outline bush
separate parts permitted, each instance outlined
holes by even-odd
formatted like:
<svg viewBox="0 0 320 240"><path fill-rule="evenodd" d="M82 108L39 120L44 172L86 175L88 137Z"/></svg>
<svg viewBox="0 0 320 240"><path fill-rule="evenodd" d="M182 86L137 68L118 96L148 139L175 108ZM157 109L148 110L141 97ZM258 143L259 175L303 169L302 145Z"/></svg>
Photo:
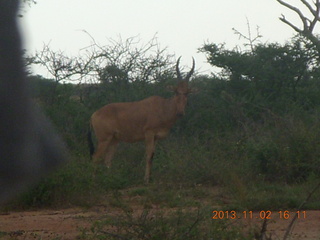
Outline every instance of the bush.
<svg viewBox="0 0 320 240"><path fill-rule="evenodd" d="M318 133L314 130L319 125L318 120L312 123L307 123L295 118L296 117L288 116L277 120L276 124L272 129L262 128L255 136L248 140L247 146L252 165L257 169L254 171L258 174L263 174L268 180L273 181L292 183L300 182L306 180L311 174L319 174L319 167L315 167L319 165L317 141Z"/></svg>
<svg viewBox="0 0 320 240"><path fill-rule="evenodd" d="M82 234L78 237L81 239L124 239L140 240L147 239L153 240L168 239L176 240L181 239L247 239L241 231L240 227L228 226L228 222L221 220L212 220L208 214L211 212L208 208L194 210L192 209L180 209L171 211L159 210L154 211L150 209L144 208L139 214L135 214L126 207L122 207L122 213L112 217L107 215L102 219L95 222L89 231L88 229L83 229Z"/></svg>
<svg viewBox="0 0 320 240"><path fill-rule="evenodd" d="M87 161L76 159L70 162L60 169L51 175L42 179L41 181L27 192L21 195L15 202L10 204L16 206L17 208L32 207L64 206L69 205L74 205L85 206L90 205L93 203L99 202L99 199L109 191L125 187L127 183L122 177L116 174L111 174L104 166L96 166Z"/></svg>

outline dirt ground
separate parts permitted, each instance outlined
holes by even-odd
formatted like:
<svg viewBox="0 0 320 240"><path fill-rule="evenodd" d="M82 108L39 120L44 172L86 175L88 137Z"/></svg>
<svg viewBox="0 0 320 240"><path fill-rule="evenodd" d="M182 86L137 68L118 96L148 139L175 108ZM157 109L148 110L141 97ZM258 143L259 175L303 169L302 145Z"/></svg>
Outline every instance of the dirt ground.
<svg viewBox="0 0 320 240"><path fill-rule="evenodd" d="M5 214L0 216L0 234L1 232L0 239L66 239L76 239L79 234L80 234L81 228L90 227L92 223L104 211L98 210L85 210L78 208L69 208L71 209L55 210L47 210L16 212Z"/></svg>
<svg viewBox="0 0 320 240"><path fill-rule="evenodd" d="M320 210L305 211L305 214L300 213L300 218L296 219L293 226L290 236L288 239L293 240L320 240ZM282 240L286 232L288 227L292 220L295 214L294 212L290 212L290 216L287 220L283 218L283 211L280 219L280 212L272 212L272 219L268 220L267 227L267 237L273 240ZM264 215L259 212L254 212L251 219L244 220L247 226L256 226L260 231L262 226L263 221L259 216Z"/></svg>
<svg viewBox="0 0 320 240"><path fill-rule="evenodd" d="M44 239L58 239L69 240L76 239L81 233L81 229L85 228L89 229L93 222L106 214L114 214L111 210L104 207L94 207L86 210L79 208L73 208L58 210L45 210L3 213L0 217L0 239ZM293 232L290 239L298 240L302 240L306 239L311 240L316 239L320 239L320 211L306 211L306 216L298 219L295 223ZM272 235L272 239L282 239L288 225L292 219L293 214L290 219L279 219L278 214L273 214L272 219L268 224L268 236ZM244 221L246 225L251 227L255 225L261 226L263 220L260 219L259 212L254 212L252 218L244 220L245 219L237 219L232 221Z"/></svg>

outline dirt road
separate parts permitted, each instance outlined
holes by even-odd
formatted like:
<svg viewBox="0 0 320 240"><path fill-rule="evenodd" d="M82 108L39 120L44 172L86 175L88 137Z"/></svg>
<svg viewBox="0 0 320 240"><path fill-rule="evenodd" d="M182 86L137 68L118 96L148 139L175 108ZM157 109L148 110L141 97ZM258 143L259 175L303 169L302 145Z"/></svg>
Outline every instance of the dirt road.
<svg viewBox="0 0 320 240"><path fill-rule="evenodd" d="M0 215L0 239L19 239L57 239L70 240L75 239L80 236L84 228L89 229L95 220L99 219L106 214L115 214L112 209L108 209L105 207L94 207L87 210L79 208L72 208L60 210L45 210L16 212L8 213ZM299 240L307 239L310 240L320 239L320 211L306 211L306 216L298 219L295 224L294 230L290 239ZM274 216L272 221L270 221L267 228L268 230L268 235L272 235L272 239L282 239L290 220L280 219ZM247 226L259 225L262 223L261 219L255 217L258 213L254 213L254 218L243 220Z"/></svg>

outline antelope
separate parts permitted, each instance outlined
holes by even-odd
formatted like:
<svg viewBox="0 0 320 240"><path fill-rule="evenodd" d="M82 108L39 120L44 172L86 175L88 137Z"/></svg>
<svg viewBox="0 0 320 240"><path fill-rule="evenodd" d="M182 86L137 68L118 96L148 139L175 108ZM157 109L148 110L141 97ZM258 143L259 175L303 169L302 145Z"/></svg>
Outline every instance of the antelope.
<svg viewBox="0 0 320 240"><path fill-rule="evenodd" d="M17 21L19 2L18 0L0 0L0 107L0 204L4 203L25 189L43 176L54 169L67 159L66 148L59 136L55 132L51 124L48 120L36 106L32 103L22 57L21 38L18 30Z"/></svg>
<svg viewBox="0 0 320 240"><path fill-rule="evenodd" d="M111 162L117 146L119 142L130 142L145 141L146 151L145 155L146 159L146 167L144 181L148 185L151 173L152 160L155 150L156 141L165 138L178 118L182 117L185 113L185 106L186 108L188 94L192 93L192 89L188 88L188 83L195 69L195 62L193 57L193 66L184 79L182 76L179 69L180 56L176 64L176 70L178 81L177 86L171 86L170 90L176 94L171 98L167 99L159 96L152 96L142 100L133 102L112 103L104 106L92 114L90 121L90 127L88 133L88 140L91 157L94 163L99 163L104 156L104 162L107 167L111 167ZM97 140L97 150L95 151L91 136L92 128Z"/></svg>

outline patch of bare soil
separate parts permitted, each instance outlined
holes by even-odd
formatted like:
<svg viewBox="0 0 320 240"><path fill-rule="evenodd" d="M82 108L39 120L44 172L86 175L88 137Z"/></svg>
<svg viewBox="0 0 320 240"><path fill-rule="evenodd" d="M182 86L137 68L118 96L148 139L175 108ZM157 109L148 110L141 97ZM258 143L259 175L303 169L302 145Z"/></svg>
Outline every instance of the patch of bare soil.
<svg viewBox="0 0 320 240"><path fill-rule="evenodd" d="M78 208L69 208L71 209L55 210L44 210L34 211L16 212L0 215L0 239L62 239L67 240L76 239L80 233L82 228L87 228L91 226L94 220L98 218L101 215L106 213L105 209L101 208L93 208L89 210L85 210Z"/></svg>
<svg viewBox="0 0 320 240"><path fill-rule="evenodd" d="M76 239L81 233L81 229L85 228L89 229L93 222L108 214L112 215L117 214L118 209L108 209L104 207L96 207L86 210L79 208L72 208L60 210L42 210L36 211L14 212L0 215L0 238L5 240L14 239L18 240L23 239L58 239L69 240ZM320 211L306 211L305 217L301 217L296 220L293 231L290 240L309 240L320 239ZM275 213L267 225L267 235L272 237L272 239L282 239L289 224L293 216L288 219L281 219ZM251 227L257 226L261 228L263 220L259 218L259 213L253 213L253 218L243 220L246 226ZM238 221L238 219L233 221Z"/></svg>
<svg viewBox="0 0 320 240"><path fill-rule="evenodd" d="M298 218L294 221L294 224L292 230L288 239L293 240L320 240L320 210L308 210L304 212L301 211ZM271 219L267 221L267 230L266 235L272 239L283 239L289 225L293 219L295 212L292 212L288 215L284 215L284 213L279 214L279 212L272 212ZM265 216L265 211L261 212L254 212L252 218L244 220L246 226L257 229L261 231L264 220L260 218Z"/></svg>

